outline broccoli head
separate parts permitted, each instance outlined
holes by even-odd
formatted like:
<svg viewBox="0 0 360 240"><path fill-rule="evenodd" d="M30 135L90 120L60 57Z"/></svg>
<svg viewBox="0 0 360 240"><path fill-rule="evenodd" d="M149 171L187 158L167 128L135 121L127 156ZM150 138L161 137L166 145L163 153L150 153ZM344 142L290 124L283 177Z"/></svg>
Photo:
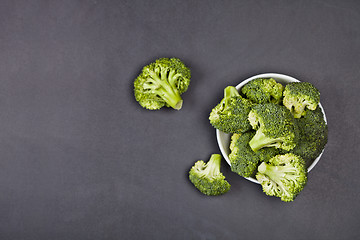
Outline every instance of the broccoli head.
<svg viewBox="0 0 360 240"><path fill-rule="evenodd" d="M263 190L267 195L272 196L280 197L282 201L288 202L293 201L298 194L302 191L307 182L307 170L305 166L304 160L300 157L291 153L281 155L277 155L269 160L268 162L263 162L259 165L258 169L258 173L256 174L256 178L261 185Z"/></svg>
<svg viewBox="0 0 360 240"><path fill-rule="evenodd" d="M320 101L320 93L311 83L307 82L294 82L286 85L283 94L284 96L283 101L283 105L287 107L293 114L295 118L299 118L305 115L307 109L312 110L316 109Z"/></svg>
<svg viewBox="0 0 360 240"><path fill-rule="evenodd" d="M283 149L289 151L295 147L298 139L298 133L294 118L290 112L284 106L272 103L268 103L264 104L259 104L253 107L249 114L248 118L251 125L253 129L257 130L255 136L250 140L249 144L253 151L256 151L264 147L274 147Z"/></svg>
<svg viewBox="0 0 360 240"><path fill-rule="evenodd" d="M311 164L316 157L318 157L325 147L328 139L328 127L324 119L324 116L321 108L317 108L313 111L308 111L306 115L302 117L294 120L299 130L299 139L298 143L295 148L291 150L291 152L302 157L305 161L307 166Z"/></svg>
<svg viewBox="0 0 360 240"><path fill-rule="evenodd" d="M204 194L214 196L223 194L230 190L230 184L225 180L225 176L220 172L221 154L212 154L208 162L206 164L204 161L200 160L196 162L189 172L189 179L198 190Z"/></svg>
<svg viewBox="0 0 360 240"><path fill-rule="evenodd" d="M143 107L150 110L156 110L161 108L164 106L171 107L177 110L181 109L183 101L180 95L187 90L190 80L191 75L190 70L182 61L177 58L161 58L143 68L141 74L134 80L134 90L135 98L139 103Z"/></svg>
<svg viewBox="0 0 360 240"><path fill-rule="evenodd" d="M241 134L233 134L231 138L229 159L231 164L231 170L241 176L246 177L250 177L255 173L260 162L267 161L271 158L278 154L279 154L279 150L273 147L269 148L263 148L255 152L249 147L249 142L256 133L253 131L249 131Z"/></svg>
<svg viewBox="0 0 360 240"><path fill-rule="evenodd" d="M259 78L251 81L247 83L241 88L241 92L249 99L255 103L281 103L284 88L282 84L277 82L276 81L275 79L271 78Z"/></svg>
<svg viewBox="0 0 360 240"><path fill-rule="evenodd" d="M241 133L251 129L251 126L248 120L248 115L253 105L250 101L240 96L240 95L236 88L232 86L229 86L224 89L224 97L218 105L213 108L210 114L209 118L210 122L213 127L222 131L226 133Z"/></svg>

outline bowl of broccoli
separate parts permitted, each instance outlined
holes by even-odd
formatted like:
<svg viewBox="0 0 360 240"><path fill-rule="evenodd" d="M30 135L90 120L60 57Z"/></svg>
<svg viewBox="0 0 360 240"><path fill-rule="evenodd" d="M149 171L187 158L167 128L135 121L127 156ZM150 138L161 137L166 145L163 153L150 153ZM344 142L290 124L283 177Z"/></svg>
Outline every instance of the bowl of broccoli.
<svg viewBox="0 0 360 240"><path fill-rule="evenodd" d="M216 130L217 143L224 158L230 166L232 171L255 183L261 184L264 188L280 175L289 174L300 166L305 168L306 174L312 170L320 159L327 142L327 122L325 113L320 101L320 92L311 83L300 81L287 75L274 73L265 73L248 78L236 86L229 86L224 89L224 97L219 104L212 109L209 118L210 122ZM269 170L269 176L275 176L266 182L264 173L265 165L269 169L274 169L283 171L277 175ZM270 167L273 158L280 155L287 156L279 166ZM297 157L301 157L303 164L293 163L298 162ZM269 196L279 194L266 191Z"/></svg>

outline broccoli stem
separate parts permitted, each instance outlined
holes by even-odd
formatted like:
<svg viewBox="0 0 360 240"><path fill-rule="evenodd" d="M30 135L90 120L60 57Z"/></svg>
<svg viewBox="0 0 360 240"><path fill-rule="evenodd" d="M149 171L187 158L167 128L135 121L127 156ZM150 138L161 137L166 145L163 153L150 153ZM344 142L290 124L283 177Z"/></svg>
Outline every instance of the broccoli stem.
<svg viewBox="0 0 360 240"><path fill-rule="evenodd" d="M236 88L232 86L229 86L224 89L224 98L222 100L222 110L227 108L228 104L229 104L232 97L236 97L240 95Z"/></svg>
<svg viewBox="0 0 360 240"><path fill-rule="evenodd" d="M229 86L224 89L224 94L225 98L235 97L240 95L236 88L232 86Z"/></svg>
<svg viewBox="0 0 360 240"><path fill-rule="evenodd" d="M258 172L259 172L263 174L268 176L271 180L276 182L277 183L281 183L281 178L285 175L284 172L279 169L279 166L272 166L264 162L262 162L258 167Z"/></svg>
<svg viewBox="0 0 360 240"><path fill-rule="evenodd" d="M181 74L177 73L176 75L176 72L174 70L170 70L168 76L169 82L171 86L175 89L177 89L179 86L176 85L176 81L177 81L180 76L181 78Z"/></svg>
<svg viewBox="0 0 360 240"><path fill-rule="evenodd" d="M220 170L221 156L220 154L212 154L209 160L206 165L206 167L204 173L206 175L211 179L215 178L220 174Z"/></svg>
<svg viewBox="0 0 360 240"><path fill-rule="evenodd" d="M256 151L264 147L269 147L278 146L278 139L270 138L265 136L261 130L261 128L257 130L257 131L253 138L250 140L249 144L252 150L255 151Z"/></svg>
<svg viewBox="0 0 360 240"><path fill-rule="evenodd" d="M160 96L168 105L177 110L181 110L183 101L182 99L179 92L170 84L167 78L166 73L162 72L161 73L161 79L155 72L151 72L153 73L150 73L151 78L148 79L148 82L147 87L151 89L154 93Z"/></svg>
<svg viewBox="0 0 360 240"><path fill-rule="evenodd" d="M296 169L292 166L286 165L288 166L275 166L265 163L267 162L263 162L259 165L258 170L258 172L268 176L271 180L275 181L278 184L284 189L282 186L282 181L285 177L288 181L292 181L295 182L295 178L291 176L297 173Z"/></svg>
<svg viewBox="0 0 360 240"><path fill-rule="evenodd" d="M166 85L161 88L160 88L153 92L155 92L162 97L162 98L168 105L177 110L181 110L183 101L179 93L175 90L169 85Z"/></svg>

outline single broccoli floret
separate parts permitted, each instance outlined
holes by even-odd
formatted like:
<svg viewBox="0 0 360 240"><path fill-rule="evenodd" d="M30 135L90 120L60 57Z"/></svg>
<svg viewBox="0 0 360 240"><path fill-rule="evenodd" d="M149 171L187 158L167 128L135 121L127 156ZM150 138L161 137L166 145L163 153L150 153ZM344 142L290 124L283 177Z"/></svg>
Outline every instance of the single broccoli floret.
<svg viewBox="0 0 360 240"><path fill-rule="evenodd" d="M258 78L260 79L255 79L245 84L241 89L241 91L247 98L256 103L281 103L284 88L282 84L277 82L276 81L275 79L271 78Z"/></svg>
<svg viewBox="0 0 360 240"><path fill-rule="evenodd" d="M260 162L267 161L271 158L278 154L279 154L279 150L273 147L263 148L255 152L249 147L249 142L255 134L254 130L240 134L233 134L231 138L230 148L231 152L229 155L229 159L231 164L231 170L241 176L246 177L250 177L255 173Z"/></svg>
<svg viewBox="0 0 360 240"><path fill-rule="evenodd" d="M297 127L294 122L294 118L290 112L284 106L271 103L264 104L259 104L253 107L249 114L249 121L253 129L257 130L255 136L250 140L249 144L253 151L256 151L264 147L274 147L283 149L289 151L295 147L298 139Z"/></svg>
<svg viewBox="0 0 360 240"><path fill-rule="evenodd" d="M161 58L143 68L141 73L134 82L134 91L136 99L142 107L151 110L156 110L161 108L164 106L171 107L177 110L181 109L183 101L180 95L186 91L190 82L190 76L191 78L190 70L182 61L176 58Z"/></svg>
<svg viewBox="0 0 360 240"><path fill-rule="evenodd" d="M322 112L321 108L318 108L313 111L308 111L308 113L303 117L299 119L295 119L295 122L300 130L301 135L307 139L312 140L317 139L315 138L322 137L319 135L323 135L326 130L327 132L327 125L325 121L323 112Z"/></svg>
<svg viewBox="0 0 360 240"><path fill-rule="evenodd" d="M328 127L324 119L324 116L320 108L317 108L313 111L308 111L306 115L302 117L294 120L299 130L299 139L298 143L295 148L291 150L291 152L302 157L306 161L306 166L310 166L313 161L324 149L328 139Z"/></svg>
<svg viewBox="0 0 360 240"><path fill-rule="evenodd" d="M212 109L209 118L210 122L213 127L222 131L226 133L241 133L251 129L251 126L248 120L248 115L253 105L250 101L241 97L239 93L236 88L232 86L229 86L224 89L224 97L218 105Z"/></svg>
<svg viewBox="0 0 360 240"><path fill-rule="evenodd" d="M225 176L220 172L221 154L212 154L208 162L205 165L204 161L200 160L196 162L189 172L189 179L199 191L206 195L210 195L214 196L223 194L230 190L230 184L225 180Z"/></svg>
<svg viewBox="0 0 360 240"><path fill-rule="evenodd" d="M309 167L313 162L320 154L323 150L325 146L327 141L327 137L323 137L325 138L319 138L314 141L306 141L300 140L298 145L292 150L290 152L300 156L304 159L306 167Z"/></svg>
<svg viewBox="0 0 360 240"><path fill-rule="evenodd" d="M269 160L268 162L263 162L259 165L258 169L258 173L256 174L256 178L262 186L263 192L270 196L280 197L282 201L288 202L293 201L298 194L302 191L307 182L307 170L304 162L302 158L294 154L289 153L282 155L277 155Z"/></svg>
<svg viewBox="0 0 360 240"><path fill-rule="evenodd" d="M320 93L311 83L305 82L294 82L286 85L283 94L284 96L283 101L283 105L287 107L291 112L295 118L299 118L305 115L307 109L312 110L316 109L320 101Z"/></svg>

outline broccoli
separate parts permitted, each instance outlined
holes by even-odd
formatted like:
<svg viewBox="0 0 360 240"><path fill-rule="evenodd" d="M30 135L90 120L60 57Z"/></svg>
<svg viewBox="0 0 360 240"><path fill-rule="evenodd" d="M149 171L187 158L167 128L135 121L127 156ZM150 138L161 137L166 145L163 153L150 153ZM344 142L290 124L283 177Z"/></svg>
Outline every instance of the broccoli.
<svg viewBox="0 0 360 240"><path fill-rule="evenodd" d="M319 156L319 155L325 147L328 139L328 128L323 115L321 108L317 108L313 111L308 111L306 115L302 117L294 120L299 130L299 139L298 143L295 148L291 150L291 152L302 157L305 161L307 166L311 164L314 159Z"/></svg>
<svg viewBox="0 0 360 240"><path fill-rule="evenodd" d="M206 195L214 196L223 194L230 190L231 185L225 180L225 176L220 172L221 154L212 154L208 162L205 165L204 161L200 160L196 162L189 172L189 179L199 191Z"/></svg>
<svg viewBox="0 0 360 240"><path fill-rule="evenodd" d="M294 118L290 112L284 106L271 103L264 104L259 104L253 107L249 114L249 120L251 125L253 129L257 130L253 138L250 140L249 144L253 151L256 151L264 147L274 147L283 149L288 151L292 149L296 146L298 135L297 127L295 124Z"/></svg>
<svg viewBox="0 0 360 240"><path fill-rule="evenodd" d="M191 75L190 70L182 61L177 58L161 58L143 68L141 74L134 80L134 90L135 98L139 103L143 107L150 110L156 110L161 108L164 106L171 107L177 110L181 109L183 101L180 95L186 91L190 82Z"/></svg>
<svg viewBox="0 0 360 240"><path fill-rule="evenodd" d="M271 78L259 78L251 81L247 83L241 88L241 92L249 99L255 103L270 103L270 102L279 104L282 100L282 97L284 88L282 84L277 82L276 81L275 79Z"/></svg>
<svg viewBox="0 0 360 240"><path fill-rule="evenodd" d="M287 107L293 114L295 118L299 118L306 114L306 109L315 110L318 105L320 101L320 93L311 83L305 82L294 82L286 85L285 89L283 93L284 96L283 101L283 105Z"/></svg>
<svg viewBox="0 0 360 240"><path fill-rule="evenodd" d="M249 131L241 134L233 134L231 138L230 148L231 152L229 155L229 159L231 164L231 170L241 176L246 177L250 177L255 173L260 162L267 161L271 158L278 154L279 154L279 150L273 147L265 148L259 150L255 152L249 147L249 142L256 133L253 131Z"/></svg>
<svg viewBox="0 0 360 240"><path fill-rule="evenodd" d="M263 192L270 196L280 197L282 201L288 202L293 201L298 194L302 191L307 182L307 170L305 166L304 160L300 157L291 153L281 155L277 155L269 160L268 162L263 162L259 165L258 169L258 173L256 174L256 178L262 186Z"/></svg>
<svg viewBox="0 0 360 240"><path fill-rule="evenodd" d="M232 86L229 86L224 89L224 97L218 105L213 108L210 114L209 118L210 122L213 127L222 131L226 133L241 133L251 129L251 126L247 118L253 104L248 100L240 96L240 95L236 88Z"/></svg>

